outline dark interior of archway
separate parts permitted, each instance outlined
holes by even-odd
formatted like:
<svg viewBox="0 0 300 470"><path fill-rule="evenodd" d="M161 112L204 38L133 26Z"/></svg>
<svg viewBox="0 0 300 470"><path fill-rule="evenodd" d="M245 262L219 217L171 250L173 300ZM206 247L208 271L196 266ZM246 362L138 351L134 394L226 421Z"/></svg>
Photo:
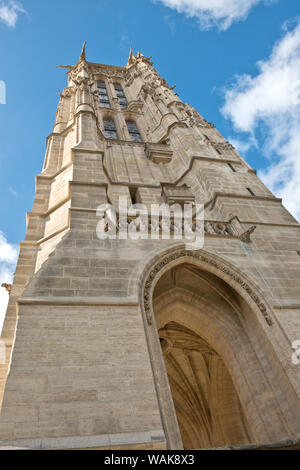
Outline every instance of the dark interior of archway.
<svg viewBox="0 0 300 470"><path fill-rule="evenodd" d="M229 372L224 362L218 353L200 336L192 330L175 321L168 321L159 331L159 336L173 400L183 443L185 449L215 448L231 445L244 445L251 442L247 422ZM176 288L182 288L194 291L207 293L212 282L216 282L210 274L200 272L195 267L184 264L169 271L159 280L154 292L154 312L156 301L160 296L165 295L170 291L170 300ZM225 291L225 284L219 280L219 288L224 290L224 295L234 295ZM210 283L206 282L208 276Z"/></svg>

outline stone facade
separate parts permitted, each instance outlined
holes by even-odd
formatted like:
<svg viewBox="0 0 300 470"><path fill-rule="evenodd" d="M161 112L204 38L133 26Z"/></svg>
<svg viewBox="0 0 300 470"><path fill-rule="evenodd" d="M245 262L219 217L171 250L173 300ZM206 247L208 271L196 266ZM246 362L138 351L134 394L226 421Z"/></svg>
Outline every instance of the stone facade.
<svg viewBox="0 0 300 470"><path fill-rule="evenodd" d="M86 60L85 45L76 66L66 66L69 86L61 92L54 128L47 140L47 149L43 170L36 180L36 194L32 212L28 214L26 239L22 243L2 334L6 347L6 364L0 365L0 445L30 448L172 449L235 446L287 445L300 437L300 367L292 363L292 342L300 338L300 225L258 178L256 174L222 135L191 106L184 103L154 68L150 58L131 52L127 65L122 67L91 63ZM181 203L203 204L205 208L205 240L203 249L191 250L184 242L176 240L99 240L96 234L98 205L110 203L117 208L119 195L126 197L129 205L136 201L149 208L152 203Z"/></svg>

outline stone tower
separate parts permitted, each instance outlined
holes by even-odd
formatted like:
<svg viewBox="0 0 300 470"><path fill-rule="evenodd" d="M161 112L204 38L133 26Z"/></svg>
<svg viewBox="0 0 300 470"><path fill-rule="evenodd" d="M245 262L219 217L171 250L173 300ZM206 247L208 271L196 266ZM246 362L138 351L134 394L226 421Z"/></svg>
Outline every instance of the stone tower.
<svg viewBox="0 0 300 470"><path fill-rule="evenodd" d="M43 169L36 179L36 194L32 212L28 213L26 238L20 245L20 254L2 334L6 349L6 363L0 365L0 396L2 403L0 422L0 445L26 448L189 449L270 444L274 446L296 443L300 433L300 366L291 344L300 338L300 226L231 145L192 106L185 104L154 68L150 58L131 52L126 66L120 67L87 62L84 44L80 60L73 66L66 66L69 86L61 92L54 128L47 140L47 150ZM99 221L98 205L105 204L117 209L120 195L128 201L128 208L137 202L148 208L152 204L203 204L205 208L204 244L201 249L190 249L187 243L174 237L170 239L99 239L96 232ZM116 230L121 230L117 211Z"/></svg>

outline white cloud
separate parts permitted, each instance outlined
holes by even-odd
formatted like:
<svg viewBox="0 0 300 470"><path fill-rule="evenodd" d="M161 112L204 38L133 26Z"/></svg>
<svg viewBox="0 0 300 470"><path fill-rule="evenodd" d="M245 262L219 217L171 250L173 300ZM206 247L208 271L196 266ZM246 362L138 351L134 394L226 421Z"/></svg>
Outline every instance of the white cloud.
<svg viewBox="0 0 300 470"><path fill-rule="evenodd" d="M9 187L9 191L14 197L18 197L18 193L10 186Z"/></svg>
<svg viewBox="0 0 300 470"><path fill-rule="evenodd" d="M229 137L228 140L235 148L239 153L244 154L252 147L257 147L257 143L255 138L253 137L255 136L250 136L250 138L245 140L242 140L235 137Z"/></svg>
<svg viewBox="0 0 300 470"><path fill-rule="evenodd" d="M199 21L200 25L202 29L209 29L215 26L222 30L228 29L234 22L241 21L246 19L252 7L262 2L266 4L274 3L275 0L158 0L166 6L175 9L180 13L184 13L189 17L196 17Z"/></svg>
<svg viewBox="0 0 300 470"><path fill-rule="evenodd" d="M231 119L236 131L244 132L253 140L259 128L264 138L263 154L270 159L270 165L265 169L260 171L259 175L267 186L278 196L284 198L284 203L296 218L300 219L300 19L291 31L285 32L284 36L276 43L269 58L258 63L258 72L255 76L245 75L236 77L232 86L225 91L225 106L221 109L226 118Z"/></svg>
<svg viewBox="0 0 300 470"><path fill-rule="evenodd" d="M8 243L3 232L0 229L0 332L1 332L8 301L8 294L6 290L1 287L2 283L12 283L13 279L13 275L18 256L18 250L16 246Z"/></svg>
<svg viewBox="0 0 300 470"><path fill-rule="evenodd" d="M0 21L4 22L7 26L14 28L17 22L19 14L22 13L26 13L26 11L25 11L20 3L13 0L8 0L4 1L0 1Z"/></svg>

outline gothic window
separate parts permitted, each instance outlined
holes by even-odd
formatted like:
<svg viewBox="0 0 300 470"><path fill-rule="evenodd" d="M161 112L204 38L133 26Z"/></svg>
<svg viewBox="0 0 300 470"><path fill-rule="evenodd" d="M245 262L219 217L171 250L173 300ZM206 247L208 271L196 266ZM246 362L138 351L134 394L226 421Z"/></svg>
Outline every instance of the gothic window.
<svg viewBox="0 0 300 470"><path fill-rule="evenodd" d="M117 132L114 120L112 119L105 119L103 120L104 128L104 133L106 138L109 139L117 140L118 138Z"/></svg>
<svg viewBox="0 0 300 470"><path fill-rule="evenodd" d="M100 103L101 107L110 108L110 103L108 95L106 86L104 82L102 81L98 81L98 87Z"/></svg>
<svg viewBox="0 0 300 470"><path fill-rule="evenodd" d="M114 86L117 97L121 108L123 109L127 108L127 100L125 94L121 85L117 83L115 83Z"/></svg>
<svg viewBox="0 0 300 470"><path fill-rule="evenodd" d="M139 130L135 122L131 121L127 121L126 123L130 136L131 140L135 142L141 142L143 141L140 134Z"/></svg>

